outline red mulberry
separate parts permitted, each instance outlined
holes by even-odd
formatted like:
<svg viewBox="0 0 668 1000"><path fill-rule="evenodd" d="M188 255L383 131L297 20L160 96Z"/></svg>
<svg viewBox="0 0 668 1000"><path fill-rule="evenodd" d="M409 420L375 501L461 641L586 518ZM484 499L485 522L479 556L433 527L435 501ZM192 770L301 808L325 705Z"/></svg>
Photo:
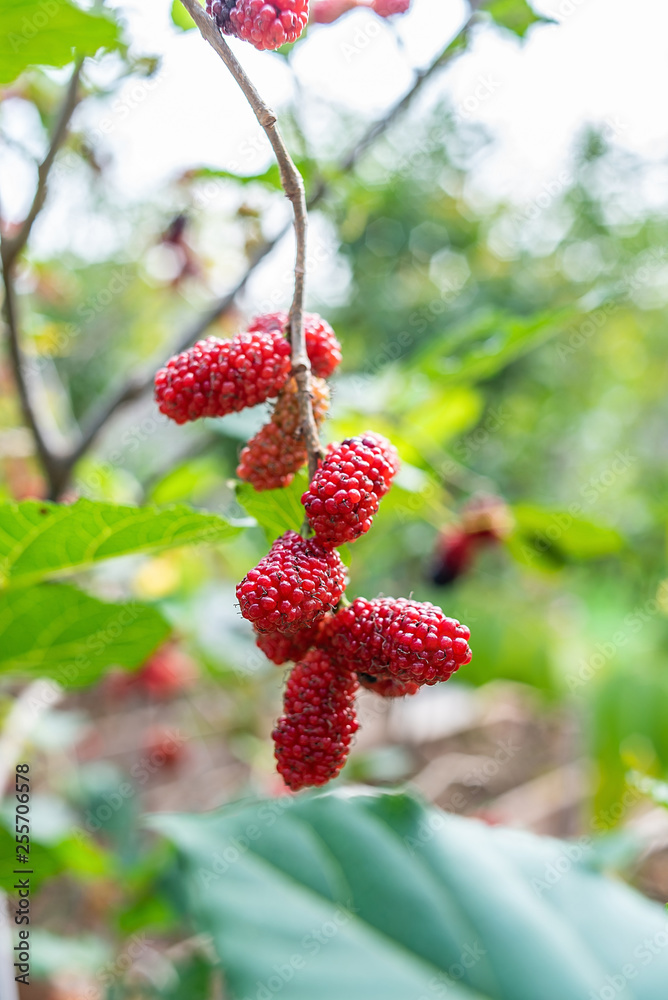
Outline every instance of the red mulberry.
<svg viewBox="0 0 668 1000"><path fill-rule="evenodd" d="M396 467L392 453L396 454L391 445L378 435L370 433L330 446L326 457L318 469L307 491L302 496L307 518L319 542L329 549L353 541L369 530L381 499L388 490L394 476Z"/></svg>
<svg viewBox="0 0 668 1000"><path fill-rule="evenodd" d="M161 412L180 424L203 417L220 417L263 402L278 395L288 379L291 365L289 344L279 332L242 333L231 340L212 338L199 342L188 350L170 359L155 377L155 397Z"/></svg>
<svg viewBox="0 0 668 1000"><path fill-rule="evenodd" d="M336 666L349 669L353 666L364 673L383 679L389 675L401 681L430 685L446 680L461 666L471 662L471 651L468 644L470 630L456 620L445 616L441 609L427 602L421 603L405 599L381 598L370 601L359 597L350 606L339 611L324 629L319 641Z"/></svg>
<svg viewBox="0 0 668 1000"><path fill-rule="evenodd" d="M340 344L330 324L317 314L304 313L304 328L307 353L311 362L312 370L314 375L321 378L329 378L341 362L342 356ZM248 330L267 332L278 331L285 335L289 318L288 314L284 312L279 312L256 317L252 322Z"/></svg>
<svg viewBox="0 0 668 1000"><path fill-rule="evenodd" d="M275 541L270 551L236 588L242 616L253 623L257 632L278 632L289 634L311 627L336 607L345 589L346 575L345 567L337 553L327 551L313 539L305 540L293 531L289 531Z"/></svg>
<svg viewBox="0 0 668 1000"><path fill-rule="evenodd" d="M292 669L284 695L284 712L273 733L278 771L293 791L309 786L321 786L338 775L347 758L352 737L358 728L354 710L354 697L358 685L355 675L352 671L334 669L325 653L320 650L312 650Z"/></svg>
<svg viewBox="0 0 668 1000"><path fill-rule="evenodd" d="M260 50L276 49L287 43L296 41L304 29L308 19L308 0L246 0L207 0L206 10L214 19L223 33L236 36L251 43Z"/></svg>
<svg viewBox="0 0 668 1000"><path fill-rule="evenodd" d="M239 478L252 484L257 491L283 488L289 485L297 471L305 465L308 459L306 447L299 436L300 416L296 382L292 378L280 394L271 419L255 436L242 451L237 472ZM329 389L322 379L312 379L312 402L316 425L320 426L326 415L329 405Z"/></svg>

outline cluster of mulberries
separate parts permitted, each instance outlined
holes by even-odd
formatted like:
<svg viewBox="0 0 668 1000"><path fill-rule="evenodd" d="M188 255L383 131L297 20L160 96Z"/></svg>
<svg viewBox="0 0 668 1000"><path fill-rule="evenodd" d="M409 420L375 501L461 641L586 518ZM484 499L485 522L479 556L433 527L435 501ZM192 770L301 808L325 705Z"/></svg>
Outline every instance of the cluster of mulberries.
<svg viewBox="0 0 668 1000"><path fill-rule="evenodd" d="M369 431L329 446L320 459L302 500L307 538L289 530L274 542L269 552L239 583L236 594L242 616L252 624L257 645L274 664L293 663L284 696L284 711L274 731L276 766L290 790L321 785L335 777L344 766L357 725L353 700L360 685L386 699L413 695L423 686L444 681L471 658L468 629L433 605L402 599L359 599L342 607L347 572L336 548L366 534L399 469L399 456L393 445L380 434ZM276 398L271 418L241 452L238 475L259 490L286 487L308 458L301 432L299 387L291 373L289 319L286 313L272 313L254 319L248 330L229 340L210 339L171 359L155 376L156 398L161 411L179 423L207 416L221 416ZM327 379L341 362L341 348L332 328L317 315L305 315L306 347L313 370L311 404L316 424L323 422L329 406ZM215 16L233 18L234 6L222 2Z"/></svg>
<svg viewBox="0 0 668 1000"><path fill-rule="evenodd" d="M308 20L308 0L207 0L206 7L207 12L215 21L224 34L233 35L252 44L258 49L262 50L279 48L285 44L296 41L302 33Z"/></svg>

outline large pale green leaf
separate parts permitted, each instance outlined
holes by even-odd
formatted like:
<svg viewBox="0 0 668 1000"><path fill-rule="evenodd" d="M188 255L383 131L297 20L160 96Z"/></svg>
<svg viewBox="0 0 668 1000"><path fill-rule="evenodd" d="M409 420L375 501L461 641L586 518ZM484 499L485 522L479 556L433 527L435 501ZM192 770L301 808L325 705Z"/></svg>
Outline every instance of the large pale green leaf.
<svg viewBox="0 0 668 1000"><path fill-rule="evenodd" d="M28 67L34 65L62 66L68 64L76 56L93 55L101 48L113 48L119 44L119 27L108 14L84 11L68 0L0 0L0 83L9 83Z"/></svg>
<svg viewBox="0 0 668 1000"><path fill-rule="evenodd" d="M240 529L217 515L200 513L182 505L160 508L151 506L139 508L81 499L69 506L37 501L0 504L0 585L24 585L56 573L90 566L101 560L134 553L151 551L201 542L220 542L234 536Z"/></svg>
<svg viewBox="0 0 668 1000"><path fill-rule="evenodd" d="M107 604L85 594L73 587L56 584L43 584L18 590L11 590L0 593L0 674L32 675L53 678L64 686L78 687L92 682L108 667L115 665L130 668L138 667L169 634L170 626L156 610L142 603Z"/></svg>
<svg viewBox="0 0 668 1000"><path fill-rule="evenodd" d="M596 856L584 848L447 815L400 793L362 794L350 790L241 804L204 816L165 815L152 817L149 824L176 844L185 882L185 898L199 928L212 936L232 998L270 997L281 991L292 1000L368 1000L369 996L393 1000L421 1000L446 995L454 1000L585 1000L610 986L609 977L617 977L619 1000L664 1000L668 969L668 949L655 949L651 961L645 961L646 941L658 942L667 929L663 908L595 871Z"/></svg>
<svg viewBox="0 0 668 1000"><path fill-rule="evenodd" d="M305 512L301 502L301 496L307 488L307 475L303 472L296 475L291 485L284 489L256 492L250 484L242 483L237 487L237 500L264 530L269 542L271 542L288 530L299 532L305 517Z"/></svg>

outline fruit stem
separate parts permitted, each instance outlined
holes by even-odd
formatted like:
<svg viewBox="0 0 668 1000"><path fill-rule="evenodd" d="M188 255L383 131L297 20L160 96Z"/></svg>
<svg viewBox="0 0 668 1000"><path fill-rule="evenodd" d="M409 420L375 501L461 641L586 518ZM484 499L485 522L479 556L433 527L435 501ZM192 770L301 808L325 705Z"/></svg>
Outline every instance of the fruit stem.
<svg viewBox="0 0 668 1000"><path fill-rule="evenodd" d="M277 125L276 116L263 100L227 44L215 22L196 0L181 0L182 4L191 16L203 37L213 48L223 61L244 94L273 149L279 168L282 187L293 208L296 246L294 297L290 311L289 329L292 352L292 367L298 390L301 428L308 454L310 480L316 471L321 450L317 428L313 412L311 389L311 367L306 348L304 328L304 302L308 216L303 178L292 159Z"/></svg>

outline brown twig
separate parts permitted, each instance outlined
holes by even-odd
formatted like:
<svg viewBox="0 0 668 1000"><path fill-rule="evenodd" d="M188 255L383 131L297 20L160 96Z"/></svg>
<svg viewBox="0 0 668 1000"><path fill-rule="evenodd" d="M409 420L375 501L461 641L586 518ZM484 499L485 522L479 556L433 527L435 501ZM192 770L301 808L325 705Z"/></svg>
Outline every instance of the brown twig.
<svg viewBox="0 0 668 1000"><path fill-rule="evenodd" d="M20 325L15 287L16 263L29 238L34 223L46 200L49 175L57 154L67 134L70 120L78 102L78 90L82 63L78 62L75 67L53 130L46 156L39 166L37 187L30 209L15 235L10 237L0 231L0 252L4 291L3 314L5 320L10 360L24 419L33 437L37 453L48 481L50 498L56 499L65 486L71 467L70 456L61 443L55 440L55 428L47 416L41 416L38 398L31 391L26 376L21 344Z"/></svg>
<svg viewBox="0 0 668 1000"><path fill-rule="evenodd" d="M412 86L402 98L379 120L370 125L356 144L338 163L335 172L342 173L349 171L372 144L391 127L394 122L409 106L428 80L447 64L456 53L455 44L468 32L476 20L473 13L443 52L424 70L417 72ZM263 243L249 264L246 272L235 288L216 302L201 319L188 329L172 349L172 353L178 353L186 349L196 340L203 336L207 329L231 308L238 294L246 285L260 263L278 244L290 229L288 224L273 238ZM116 394L112 396L92 418L89 426L84 432L76 456L76 460L84 454L107 422L120 407L141 397L153 384L153 372L128 381ZM321 179L307 201L307 209L313 208L329 193L330 185L325 179Z"/></svg>
<svg viewBox="0 0 668 1000"><path fill-rule="evenodd" d="M44 159L38 168L38 181L36 191L30 208L17 233L12 238L5 236L2 241L2 256L3 266L11 266L27 243L34 223L45 202L47 192L49 175L56 156L68 132L70 120L78 102L79 83L82 65L81 60L76 65L68 86L60 111L51 136L48 150Z"/></svg>
<svg viewBox="0 0 668 1000"><path fill-rule="evenodd" d="M31 416L35 411L29 400L27 409L22 401L25 419L33 434L37 450L50 482L50 494L55 497L65 488L75 465L88 450L117 410L143 396L153 384L152 369L130 379L95 411L88 421L79 439L67 453L54 456L51 451L52 445L44 445L40 422L36 419L37 435ZM339 160L335 173L344 173L351 170L371 145L391 127L399 116L404 113L427 82L459 52L457 44L470 30L475 21L476 3L471 4L473 12L447 47L426 69L417 72L410 88L383 117L369 126L352 149ZM191 326L187 328L172 350L177 354L202 337L213 324L232 307L238 295L243 290L261 262L283 239L291 226L287 224L275 237L264 242L255 253L244 274L231 291L219 299ZM207 41L221 42L234 60L234 58L212 22L194 0L183 3L201 28L205 26ZM44 199L47 175L40 167L41 189L19 234L7 242L12 248L25 229L23 241L27 240L35 218ZM60 144L66 132L67 123L76 103L76 88L73 77L54 134ZM321 179L307 200L307 208L311 209L329 193L330 185L326 179ZM43 162L51 165L57 149L52 140L53 152ZM51 472L45 462L50 462ZM19 393L23 399L20 384Z"/></svg>
<svg viewBox="0 0 668 1000"><path fill-rule="evenodd" d="M289 318L290 336L292 351L292 372L298 387L301 429L308 452L310 474L314 474L321 452L318 432L313 413L311 391L311 367L306 348L304 329L304 301L308 216L303 178L294 163L278 128L275 115L262 99L222 36L215 22L204 10L196 0L180 0L203 36L221 58L244 94L271 145L279 167L282 187L293 208L296 245L294 294Z"/></svg>

